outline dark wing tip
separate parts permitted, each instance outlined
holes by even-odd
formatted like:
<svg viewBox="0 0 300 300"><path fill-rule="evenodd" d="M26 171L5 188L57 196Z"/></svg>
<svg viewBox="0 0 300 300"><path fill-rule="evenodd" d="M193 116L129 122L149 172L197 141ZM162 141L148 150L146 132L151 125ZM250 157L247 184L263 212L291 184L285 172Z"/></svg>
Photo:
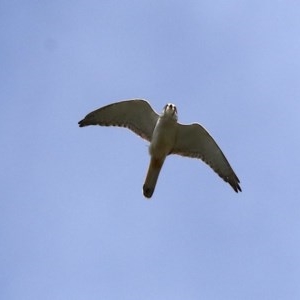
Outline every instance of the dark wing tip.
<svg viewBox="0 0 300 300"><path fill-rule="evenodd" d="M241 192L242 192L242 190L239 184L237 183L236 185L232 185L231 183L231 185L236 193Z"/></svg>
<svg viewBox="0 0 300 300"><path fill-rule="evenodd" d="M242 190L239 184L239 182L240 182L238 178L236 178L226 181L229 183L236 193L241 192L242 192Z"/></svg>
<svg viewBox="0 0 300 300"><path fill-rule="evenodd" d="M85 124L84 119L78 122L79 126L79 127L83 127L87 125Z"/></svg>
<svg viewBox="0 0 300 300"><path fill-rule="evenodd" d="M80 128L81 127L92 125L97 125L98 123L93 112L89 114L85 117L85 118L78 122Z"/></svg>

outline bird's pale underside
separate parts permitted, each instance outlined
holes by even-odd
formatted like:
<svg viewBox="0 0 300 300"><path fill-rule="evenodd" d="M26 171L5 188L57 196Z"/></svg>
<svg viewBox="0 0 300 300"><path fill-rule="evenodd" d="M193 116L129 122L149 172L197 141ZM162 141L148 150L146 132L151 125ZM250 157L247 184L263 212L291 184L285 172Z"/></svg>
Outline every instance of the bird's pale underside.
<svg viewBox="0 0 300 300"><path fill-rule="evenodd" d="M150 142L149 151L151 158L143 189L144 196L150 198L154 191L159 174L165 159L170 154L178 154L183 156L201 159L206 163L237 192L241 191L240 182L220 148L205 128L198 124L183 125L177 122L177 110L175 105L170 103L165 106L161 115L158 115L152 108L148 102L142 99L132 99L111 104L98 109L88 114L84 119L79 122L80 127L92 125L109 126L116 126L128 128L143 138Z"/></svg>

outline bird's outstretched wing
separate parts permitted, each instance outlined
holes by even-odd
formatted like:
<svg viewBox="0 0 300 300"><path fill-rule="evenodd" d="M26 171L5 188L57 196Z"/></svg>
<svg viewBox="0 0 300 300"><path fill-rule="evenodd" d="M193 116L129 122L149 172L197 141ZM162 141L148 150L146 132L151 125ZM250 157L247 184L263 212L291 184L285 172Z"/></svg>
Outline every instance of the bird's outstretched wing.
<svg viewBox="0 0 300 300"><path fill-rule="evenodd" d="M159 116L152 108L148 102L142 99L132 99L111 104L98 109L90 113L82 120L78 122L79 126L82 127L92 125L111 126L115 126L124 127L128 128L146 140L150 141L152 136L153 131Z"/></svg>
<svg viewBox="0 0 300 300"><path fill-rule="evenodd" d="M233 189L237 192L242 191L239 182L240 182L223 153L217 144L207 130L199 124L183 125L178 123L178 133L174 148L173 147L172 153L190 157L202 159L206 163L222 178L231 185Z"/></svg>

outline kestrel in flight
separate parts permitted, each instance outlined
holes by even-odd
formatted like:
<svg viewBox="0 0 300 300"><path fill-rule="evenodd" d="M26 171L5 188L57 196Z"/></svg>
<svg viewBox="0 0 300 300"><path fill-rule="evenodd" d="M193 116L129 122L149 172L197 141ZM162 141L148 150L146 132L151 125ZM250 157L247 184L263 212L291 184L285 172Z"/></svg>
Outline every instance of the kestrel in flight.
<svg viewBox="0 0 300 300"><path fill-rule="evenodd" d="M147 101L140 99L132 99L111 104L98 109L90 113L82 120L78 123L80 127L92 125L125 127L131 130L146 140L150 142L149 151L151 157L147 175L143 187L143 193L145 197L150 198L154 191L159 174L165 159L170 154L178 154L184 156L201 159L211 167L224 181L229 183L236 193L241 191L240 182L220 148L204 127L197 123L186 125L178 123L177 110L175 105L170 103L165 105L161 115L155 112Z"/></svg>

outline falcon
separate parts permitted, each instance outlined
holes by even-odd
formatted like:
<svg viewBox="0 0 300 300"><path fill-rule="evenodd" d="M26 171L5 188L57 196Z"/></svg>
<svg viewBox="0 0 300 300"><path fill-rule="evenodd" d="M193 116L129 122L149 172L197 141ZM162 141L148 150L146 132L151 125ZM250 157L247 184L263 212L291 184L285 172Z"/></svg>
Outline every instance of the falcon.
<svg viewBox="0 0 300 300"><path fill-rule="evenodd" d="M79 126L83 127L91 125L126 127L150 143L149 147L150 161L149 167L143 187L143 193L145 197L150 198L153 194L160 171L167 156L171 154L177 154L183 156L200 159L210 166L225 182L228 182L235 192L241 192L240 181L227 160L220 148L212 137L204 127L197 123L186 125L178 123L177 109L175 105L170 103L166 104L161 114L156 113L147 101L142 99L130 99L105 106L90 113L82 120L78 122Z"/></svg>

